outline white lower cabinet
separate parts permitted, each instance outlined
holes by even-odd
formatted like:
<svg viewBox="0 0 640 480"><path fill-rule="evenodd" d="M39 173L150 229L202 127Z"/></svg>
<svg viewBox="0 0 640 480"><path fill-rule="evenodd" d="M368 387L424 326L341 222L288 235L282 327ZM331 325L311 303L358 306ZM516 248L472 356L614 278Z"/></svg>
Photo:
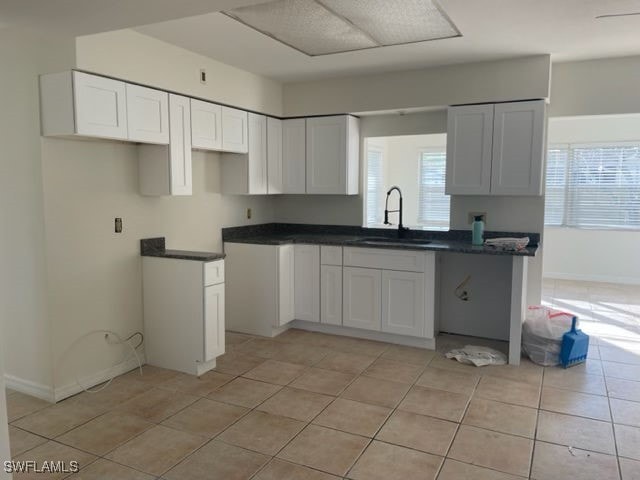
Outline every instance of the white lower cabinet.
<svg viewBox="0 0 640 480"><path fill-rule="evenodd" d="M424 338L434 338L435 299L435 278L436 272L435 253L410 250L391 250L344 247L343 304L343 326L381 331L385 333Z"/></svg>
<svg viewBox="0 0 640 480"><path fill-rule="evenodd" d="M320 247L316 245L295 244L294 246L295 310L295 318L301 320L316 322L320 322Z"/></svg>
<svg viewBox="0 0 640 480"><path fill-rule="evenodd" d="M278 247L278 297L279 299L277 320L274 326L278 327L290 322L295 318L295 298L294 294L295 288L294 249L294 245L283 245Z"/></svg>
<svg viewBox="0 0 640 480"><path fill-rule="evenodd" d="M382 270L354 267L344 267L343 272L343 325L349 327L380 331L381 329L381 290Z"/></svg>
<svg viewBox="0 0 640 480"><path fill-rule="evenodd" d="M157 257L143 257L143 288L145 355L148 364L196 375L200 375L215 367L215 359L225 353L225 307L224 260L206 262ZM209 275L211 271L219 272L216 276Z"/></svg>
<svg viewBox="0 0 640 480"><path fill-rule="evenodd" d="M209 286L205 288L205 311L204 334L205 342L204 357L204 361L208 362L213 360L225 352L225 324L224 320L225 308L225 291L224 284Z"/></svg>
<svg viewBox="0 0 640 480"><path fill-rule="evenodd" d="M342 316L343 312L342 301L343 292L342 283L342 266L330 265L321 265L320 302L320 322L325 324L338 325L342 325Z"/></svg>
<svg viewBox="0 0 640 480"><path fill-rule="evenodd" d="M421 337L424 336L425 321L424 287L424 274L412 272L390 271L384 270L382 274L382 332Z"/></svg>
<svg viewBox="0 0 640 480"><path fill-rule="evenodd" d="M226 317L228 330L256 335L271 337L282 331L282 327L294 320L294 288L295 282L294 273L294 245L264 245L224 242L226 273Z"/></svg>
<svg viewBox="0 0 640 480"><path fill-rule="evenodd" d="M293 320L319 323L334 327L348 327L397 335L430 339L434 337L435 297L435 276L436 272L435 253L410 250L369 249L356 247L323 246L303 244L269 245L247 244L225 242L226 259L227 325L228 330L270 337L277 335Z"/></svg>

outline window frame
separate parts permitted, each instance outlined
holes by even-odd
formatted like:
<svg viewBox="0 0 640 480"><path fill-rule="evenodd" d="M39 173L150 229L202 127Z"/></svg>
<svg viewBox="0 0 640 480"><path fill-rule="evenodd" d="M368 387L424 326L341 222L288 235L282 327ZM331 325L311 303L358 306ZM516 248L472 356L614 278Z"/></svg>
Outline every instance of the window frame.
<svg viewBox="0 0 640 480"><path fill-rule="evenodd" d="M563 143L551 144L547 145L547 155L549 150L556 149L565 149L567 152L567 160L565 166L565 183L564 188L565 198L563 208L562 224L544 224L544 228L591 230L635 232L640 232L640 226L630 226L626 227L622 225L611 226L597 225L578 225L568 224L567 221L572 200L569 187L569 183L571 171L571 163L573 159L573 149L581 149L615 147L636 147L640 148L640 140L636 141L588 142ZM545 162L545 215L546 213L547 168L548 166ZM640 190L640 185L637 186Z"/></svg>
<svg viewBox="0 0 640 480"><path fill-rule="evenodd" d="M446 155L446 145L439 147L419 147L418 152L418 221L422 219L421 212L423 203L422 200L422 165L424 154L439 154L444 155L444 167L443 194L446 190L446 164L447 160ZM446 226L441 226L431 225L427 223L419 223L419 227L425 230L444 231L449 231L451 228L451 195L446 195L446 193L443 195L450 198L449 199L448 220Z"/></svg>

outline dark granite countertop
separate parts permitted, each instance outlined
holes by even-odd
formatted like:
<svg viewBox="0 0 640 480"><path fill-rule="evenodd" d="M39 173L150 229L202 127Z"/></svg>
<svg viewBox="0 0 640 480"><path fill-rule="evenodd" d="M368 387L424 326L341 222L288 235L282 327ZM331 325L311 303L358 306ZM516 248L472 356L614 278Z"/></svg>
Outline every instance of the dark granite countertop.
<svg viewBox="0 0 640 480"><path fill-rule="evenodd" d="M156 238L142 239L140 240L141 252L141 256L159 257L176 259L189 260L204 262L209 262L225 258L225 253L189 251L165 249L165 237L158 237Z"/></svg>
<svg viewBox="0 0 640 480"><path fill-rule="evenodd" d="M464 230L437 231L409 230L403 239L397 238L397 229L373 229L350 226L335 226L296 224L281 224L276 223L251 226L223 228L223 242L271 245L293 244L298 243L373 248L400 249L495 255L524 256L536 256L540 234L516 232L485 232L485 238L512 237L530 237L530 245L524 249L517 251L505 250L489 246L471 246L471 232Z"/></svg>

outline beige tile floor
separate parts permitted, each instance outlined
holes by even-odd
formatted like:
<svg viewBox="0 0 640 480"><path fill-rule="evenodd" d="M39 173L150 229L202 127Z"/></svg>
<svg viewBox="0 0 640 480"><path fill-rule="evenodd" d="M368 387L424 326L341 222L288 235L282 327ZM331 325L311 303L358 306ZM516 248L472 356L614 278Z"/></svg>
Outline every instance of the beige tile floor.
<svg viewBox="0 0 640 480"><path fill-rule="evenodd" d="M228 353L219 360L217 370L198 378L147 366L142 377L135 371L116 379L106 390L97 394L82 393L54 406L10 390L8 398L12 455L17 459L79 459L82 470L69 479L136 480L160 478L168 480L243 479L267 480L394 479L484 480L549 479L640 480L640 288L613 285L559 281L544 281L544 303L577 313L582 318L582 328L593 336L587 363L570 369L543 368L524 360L520 367L469 367L444 358L442 353L469 340L461 337L441 335L436 352L355 339L291 330L272 340L228 333Z"/></svg>

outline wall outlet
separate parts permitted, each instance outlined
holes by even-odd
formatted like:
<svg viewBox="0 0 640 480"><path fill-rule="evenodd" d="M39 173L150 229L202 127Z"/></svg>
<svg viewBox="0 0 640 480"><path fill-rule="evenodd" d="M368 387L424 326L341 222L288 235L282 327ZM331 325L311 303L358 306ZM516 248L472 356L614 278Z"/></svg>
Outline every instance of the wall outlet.
<svg viewBox="0 0 640 480"><path fill-rule="evenodd" d="M115 229L115 233L122 233L123 227L123 225L122 218L116 217L114 222L115 226L114 231Z"/></svg>
<svg viewBox="0 0 640 480"><path fill-rule="evenodd" d="M252 210L251 208L247 208L247 219L251 219L252 215Z"/></svg>
<svg viewBox="0 0 640 480"><path fill-rule="evenodd" d="M207 83L207 74L205 69L200 69L200 83L205 84Z"/></svg>
<svg viewBox="0 0 640 480"><path fill-rule="evenodd" d="M487 213L485 212L468 212L468 223L471 224L473 223L475 215L476 216L481 216L483 221L484 221L485 225L487 224Z"/></svg>

